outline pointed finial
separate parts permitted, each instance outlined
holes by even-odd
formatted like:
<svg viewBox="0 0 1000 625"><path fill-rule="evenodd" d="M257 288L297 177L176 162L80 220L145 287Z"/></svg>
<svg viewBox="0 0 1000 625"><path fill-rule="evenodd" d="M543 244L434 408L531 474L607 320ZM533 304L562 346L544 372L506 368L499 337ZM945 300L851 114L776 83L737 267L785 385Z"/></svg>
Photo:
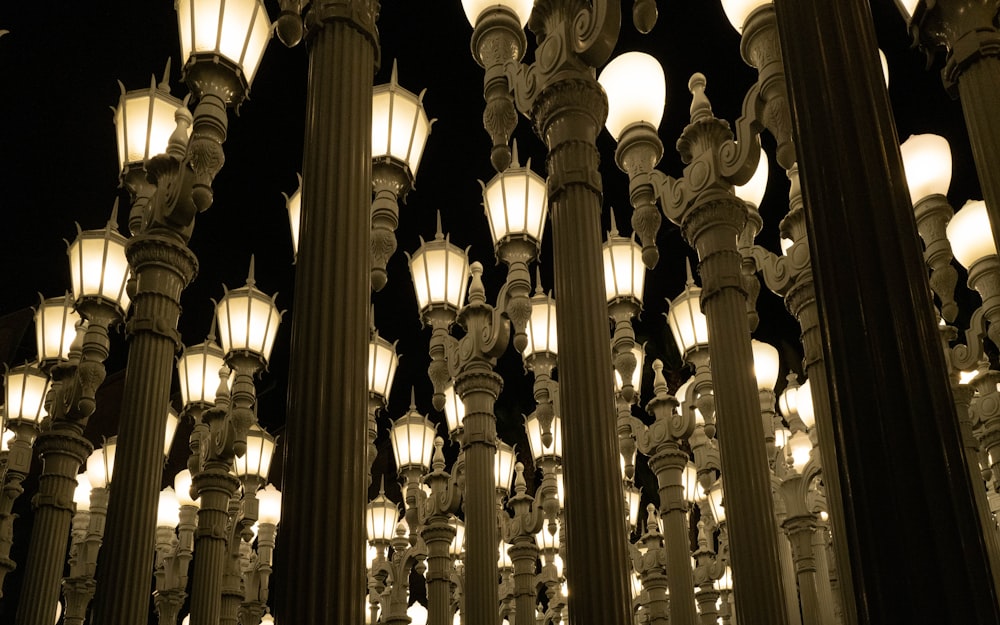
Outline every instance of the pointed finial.
<svg viewBox="0 0 1000 625"><path fill-rule="evenodd" d="M379 494L380 498L385 496L384 485L385 478L384 474L380 477Z"/></svg>
<svg viewBox="0 0 1000 625"><path fill-rule="evenodd" d="M173 157L179 161L182 161L186 155L189 141L189 129L193 122L193 116L188 108L190 94L188 94L174 113L175 128L168 140L167 154Z"/></svg>
<svg viewBox="0 0 1000 625"><path fill-rule="evenodd" d="M468 291L468 304L479 306L485 305L486 301L485 290L481 277L483 272L483 265L478 261L474 261L470 266L470 271L472 276L470 285Z"/></svg>
<svg viewBox="0 0 1000 625"><path fill-rule="evenodd" d="M693 287L694 283L693 274L691 265L689 257L685 260L686 264L686 287Z"/></svg>
<svg viewBox="0 0 1000 625"><path fill-rule="evenodd" d="M212 315L212 319L210 324L210 328L206 338L206 342L210 342L214 343L216 341L216 337L217 319L216 315Z"/></svg>
<svg viewBox="0 0 1000 625"><path fill-rule="evenodd" d="M409 410L412 412L416 412L415 399L415 389L412 385L411 388L411 398Z"/></svg>
<svg viewBox="0 0 1000 625"><path fill-rule="evenodd" d="M436 229L435 240L443 240L444 236L442 227L442 223L440 210L436 210Z"/></svg>
<svg viewBox="0 0 1000 625"><path fill-rule="evenodd" d="M217 388L215 396L215 403L217 407L223 407L228 404L229 392L228 381L231 371L227 365L223 365L219 370L219 385ZM221 401L224 406L219 406Z"/></svg>
<svg viewBox="0 0 1000 625"><path fill-rule="evenodd" d="M646 506L647 512L646 532L651 533L658 531L658 518L656 506L651 503Z"/></svg>
<svg viewBox="0 0 1000 625"><path fill-rule="evenodd" d="M112 230L116 232L118 231L118 218L119 200L120 199L116 198L113 203L112 211L107 224L107 229Z"/></svg>
<svg viewBox="0 0 1000 625"><path fill-rule="evenodd" d="M610 210L611 227L610 236L614 237L619 235L619 232L617 228L615 214L613 207Z"/></svg>
<svg viewBox="0 0 1000 625"><path fill-rule="evenodd" d="M373 336L377 336L377 329L374 322L374 304L371 304L369 308L369 322L370 330Z"/></svg>
<svg viewBox="0 0 1000 625"><path fill-rule="evenodd" d="M514 488L517 496L523 496L526 492L526 482L523 474L524 470L524 464L518 461L515 465L515 475Z"/></svg>
<svg viewBox="0 0 1000 625"><path fill-rule="evenodd" d="M541 278L540 267L536 267L536 280L535 295L544 295L544 290L542 286L542 282Z"/></svg>
<svg viewBox="0 0 1000 625"><path fill-rule="evenodd" d="M509 166L510 167L518 168L520 165L518 156L517 141L516 139L513 139L512 144L512 153L511 162Z"/></svg>
<svg viewBox="0 0 1000 625"><path fill-rule="evenodd" d="M695 122L712 117L712 111L710 102L705 94L705 90L707 82L706 77L700 73L696 73L691 76L688 84L688 88L692 95L692 101L690 109L690 114L691 122Z"/></svg>
<svg viewBox="0 0 1000 625"><path fill-rule="evenodd" d="M253 254L251 255L249 266L248 276L246 282L247 286L255 286L254 268L255 266L255 258Z"/></svg>
<svg viewBox="0 0 1000 625"><path fill-rule="evenodd" d="M393 61L391 73L390 82L393 85L398 85L397 70L397 61L395 58Z"/></svg>
<svg viewBox="0 0 1000 625"><path fill-rule="evenodd" d="M157 87L163 92L170 93L169 79L172 60L171 57L168 56L161 81Z"/></svg>
<svg viewBox="0 0 1000 625"><path fill-rule="evenodd" d="M664 367L663 362L659 359L655 359L652 364L652 368L654 371L654 380L653 384L654 388L654 392L658 397L661 393L668 394L668 387L666 379L662 372Z"/></svg>

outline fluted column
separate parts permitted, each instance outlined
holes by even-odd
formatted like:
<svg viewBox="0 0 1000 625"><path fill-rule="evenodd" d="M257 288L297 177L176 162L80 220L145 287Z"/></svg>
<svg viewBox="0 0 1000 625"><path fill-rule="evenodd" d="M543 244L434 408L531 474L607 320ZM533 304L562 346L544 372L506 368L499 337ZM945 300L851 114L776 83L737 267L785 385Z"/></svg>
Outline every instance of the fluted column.
<svg viewBox="0 0 1000 625"><path fill-rule="evenodd" d="M362 598L365 594L364 561L365 530L363 523L368 479L366 454L353 451L367 449L366 430L369 285L369 239L371 192L371 99L377 38L374 22L374 2L370 0L323 0L313 3L306 17L310 52L305 129L301 217L291 341L282 516L275 578L283 581L275 616L278 623L362 623ZM345 597L332 603L330 597Z"/></svg>
<svg viewBox="0 0 1000 625"><path fill-rule="evenodd" d="M816 579L818 595L819 621L822 625L833 625L837 622L834 615L835 611L833 600L829 566L827 555L828 542L826 522L817 519L812 538L812 547L816 565Z"/></svg>
<svg viewBox="0 0 1000 625"><path fill-rule="evenodd" d="M854 602L844 601L844 623L876 623L921 620L992 622L1000 620L997 597L963 457L930 295L888 100L878 62L870 7L864 0L775 0L802 181L823 348L833 413L830 431L817 421L822 457L837 457L839 485L823 476L829 498L839 500L844 508L843 522L831 513L838 566L846 589L853 578ZM920 466L922 479L913 482L910 468ZM928 551L937 554L934 567L925 566ZM872 414L889 427L871 428Z"/></svg>
<svg viewBox="0 0 1000 625"><path fill-rule="evenodd" d="M229 557L227 535L230 501L239 487L239 480L229 473L229 463L219 460L206 462L205 468L193 476L193 487L201 499L195 545L195 553L191 597L191 625L215 625L220 623L223 586L223 573Z"/></svg>
<svg viewBox="0 0 1000 625"><path fill-rule="evenodd" d="M548 144L548 183L553 236L554 287L560 299L557 314L559 345L561 404L564 437L566 577L574 602L569 618L610 625L631 623L626 542L607 539L620 533L624 513L619 474L613 386L601 246L601 184L595 140L606 116L607 102L593 75L583 72L555 82L537 96L531 114L536 131ZM605 574L592 575L589 562L601 562Z"/></svg>
<svg viewBox="0 0 1000 625"><path fill-rule="evenodd" d="M688 454L681 450L675 441L663 441L649 461L649 465L656 475L659 486L661 518L663 522L666 554L685 554L690 548L687 505L683 497L682 473L688 461ZM679 556L666 558L666 569L670 600L670 622L674 625L695 625L697 619L693 577L689 559Z"/></svg>
<svg viewBox="0 0 1000 625"><path fill-rule="evenodd" d="M82 427L76 423L57 422L54 428L38 436L35 447L42 462L42 470L38 483L38 491L33 500L35 507L32 535L25 564L25 573L15 621L16 625L51 625L59 596L61 579L66 558L67 540L74 510L73 494L77 484L76 476L80 467L93 451L93 446L81 436Z"/></svg>
<svg viewBox="0 0 1000 625"><path fill-rule="evenodd" d="M818 625L820 621L818 595L816 575L816 561L813 554L812 543L812 535L815 529L814 519L811 514L791 516L783 524L788 534L792 549L799 589L799 595L801 600L804 625Z"/></svg>
<svg viewBox="0 0 1000 625"><path fill-rule="evenodd" d="M128 625L146 621L150 606L149 575L153 567L157 504L163 471L162 458L174 358L182 342L176 328L181 313L180 295L197 273L198 262L181 236L165 229L135 235L126 249L135 279L132 313L127 326L131 339L122 401L114 482L109 498L107 530L111 537L100 553L93 622L103 625Z"/></svg>
<svg viewBox="0 0 1000 625"><path fill-rule="evenodd" d="M420 533L428 549L428 569L426 575L428 607L428 625L452 625L452 613L450 606L451 557L448 550L457 530L448 522L447 516L435 516L428 519Z"/></svg>

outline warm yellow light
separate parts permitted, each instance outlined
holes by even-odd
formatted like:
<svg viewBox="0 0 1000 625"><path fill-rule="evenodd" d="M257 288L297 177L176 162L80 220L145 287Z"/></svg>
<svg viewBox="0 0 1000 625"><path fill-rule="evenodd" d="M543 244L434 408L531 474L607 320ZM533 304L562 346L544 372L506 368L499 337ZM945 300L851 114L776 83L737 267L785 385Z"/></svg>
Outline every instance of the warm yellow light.
<svg viewBox="0 0 1000 625"><path fill-rule="evenodd" d="M910 194L911 203L915 205L921 200L932 195L946 195L950 185L952 173L952 160L950 147L946 139L940 136L931 134L911 135L900 147L904 169Z"/></svg>
<svg viewBox="0 0 1000 625"><path fill-rule="evenodd" d="M735 186L734 193L741 199L755 206L759 206L765 194L767 186L769 173L769 166L767 156L762 147L761 149L758 164L754 174L746 184Z"/></svg>
<svg viewBox="0 0 1000 625"><path fill-rule="evenodd" d="M273 484L268 484L264 488L259 490L256 495L259 502L258 515L258 521L261 523L276 525L280 522L281 512L281 493Z"/></svg>
<svg viewBox="0 0 1000 625"><path fill-rule="evenodd" d="M188 469L183 469L177 473L174 479L174 487L175 495L178 499L179 505L184 506L198 506L198 501L191 496L192 475Z"/></svg>
<svg viewBox="0 0 1000 625"><path fill-rule="evenodd" d="M775 429L775 447L780 449L784 447L787 443L791 436L791 431L787 428L781 427Z"/></svg>
<svg viewBox="0 0 1000 625"><path fill-rule="evenodd" d="M497 566L501 569L513 569L513 563L509 555L508 550L511 546L510 544L502 540L501 541L498 548L498 557Z"/></svg>
<svg viewBox="0 0 1000 625"><path fill-rule="evenodd" d="M179 523L179 503L177 495L172 487L168 486L159 492L157 511L157 522L155 526L165 528L175 528Z"/></svg>
<svg viewBox="0 0 1000 625"><path fill-rule="evenodd" d="M415 602L407 608L406 615L409 619L411 625L427 625L428 615L428 609L418 602Z"/></svg>
<svg viewBox="0 0 1000 625"><path fill-rule="evenodd" d="M169 454L180 419L179 415L172 407L168 407L165 431L164 448L164 455L166 458Z"/></svg>
<svg viewBox="0 0 1000 625"><path fill-rule="evenodd" d="M501 441L498 440L496 453L494 455L494 466L495 488L498 490L506 491L512 481L516 459L514 448Z"/></svg>
<svg viewBox="0 0 1000 625"><path fill-rule="evenodd" d="M715 588L721 591L731 591L733 586L732 572L729 566L727 564L721 577L715 581Z"/></svg>
<svg viewBox="0 0 1000 625"><path fill-rule="evenodd" d="M796 472L801 473L807 462L809 461L812 448L812 443L805 432L799 431L792 435L788 441L785 450L787 456L791 459L793 468Z"/></svg>
<svg viewBox="0 0 1000 625"><path fill-rule="evenodd" d="M646 268L642 260L642 247L631 237L618 236L617 230L613 229L609 234L607 239L602 248L606 291L606 298L608 302L624 299L631 300L641 305L644 289L644 283Z"/></svg>
<svg viewBox="0 0 1000 625"><path fill-rule="evenodd" d="M946 227L946 235L951 245L954 257L962 266L968 269L977 262L991 255L995 256L997 252L987 211L985 201L968 201L952 218Z"/></svg>
<svg viewBox="0 0 1000 625"><path fill-rule="evenodd" d="M274 438L257 424L249 426L246 437L246 451L242 456L235 458L235 467L237 475L242 478L247 477L255 477L266 482L276 443Z"/></svg>
<svg viewBox="0 0 1000 625"><path fill-rule="evenodd" d="M896 0L897 6L908 23L911 18L920 0Z"/></svg>
<svg viewBox="0 0 1000 625"><path fill-rule="evenodd" d="M299 237L301 216L301 201L302 189L301 176L298 175L299 185L295 191L290 195L284 195L286 202L286 208L288 213L293 247L293 254L297 256L298 241Z"/></svg>
<svg viewBox="0 0 1000 625"><path fill-rule="evenodd" d="M456 531L455 535L449 547L449 555L459 558L464 550L465 536L465 523L456 517L452 517L450 523Z"/></svg>
<svg viewBox="0 0 1000 625"><path fill-rule="evenodd" d="M777 382L780 365L778 350L771 345L754 339L750 341L752 348L755 374L759 390L773 390Z"/></svg>
<svg viewBox="0 0 1000 625"><path fill-rule="evenodd" d="M74 491L73 500L76 505L76 511L85 511L90 509L90 498L92 487L88 476L85 472L77 475L77 485Z"/></svg>
<svg viewBox="0 0 1000 625"><path fill-rule="evenodd" d="M251 270L245 286L231 291L227 291L216 307L216 316L220 341L227 357L235 353L248 353L267 361L273 347L281 317L281 313L272 298L256 288L253 276L253 266L251 260Z"/></svg>
<svg viewBox="0 0 1000 625"><path fill-rule="evenodd" d="M534 4L534 0L462 0L463 9L470 24L475 26L479 18L483 12L489 9L500 7L506 8L513 12L517 17L521 24L522 28L526 25L532 10Z"/></svg>
<svg viewBox="0 0 1000 625"><path fill-rule="evenodd" d="M416 95L398 85L394 65L389 84L374 86L372 104L372 159L394 159L409 169L410 176L415 176L431 129L431 122L427 116L422 103L423 93Z"/></svg>
<svg viewBox="0 0 1000 625"><path fill-rule="evenodd" d="M399 519L399 511L397 505L385 497L384 493L381 493L367 505L365 514L367 535L369 542L389 542L395 535L395 529Z"/></svg>
<svg viewBox="0 0 1000 625"><path fill-rule="evenodd" d="M383 401L387 400L398 365L398 358L395 348L395 343L391 343L380 337L376 331L369 342L368 363L368 386L369 392L379 396Z"/></svg>
<svg viewBox="0 0 1000 625"><path fill-rule="evenodd" d="M154 79L148 88L126 91L120 82L121 94L114 118L117 140L120 171L131 165L140 165L152 157L166 152L169 140L176 127L174 115L176 110L182 106L182 101L170 95L166 88L157 88Z"/></svg>
<svg viewBox="0 0 1000 625"><path fill-rule="evenodd" d="M498 174L483 187L483 199L485 212L495 246L512 237L522 237L539 247L548 213L547 187L544 179L530 170L530 159L527 165L522 167L515 162L504 171Z"/></svg>
<svg viewBox="0 0 1000 625"><path fill-rule="evenodd" d="M638 521L640 502L641 504L641 490L630 484L624 484L624 492L626 511L628 518L629 526L634 528Z"/></svg>
<svg viewBox="0 0 1000 625"><path fill-rule="evenodd" d="M415 406L411 405L410 410L393 424L390 430L390 437L397 469L401 471L408 468L417 467L426 472L430 470L432 454L434 449L435 429L432 423L417 411Z"/></svg>
<svg viewBox="0 0 1000 625"><path fill-rule="evenodd" d="M113 479L113 475L115 462L116 442L116 437L111 437L105 440L102 448L95 449L87 459L87 467L86 472L91 482L92 488L107 488Z"/></svg>
<svg viewBox="0 0 1000 625"><path fill-rule="evenodd" d="M224 353L214 340L209 340L203 343L193 346L184 348L177 362L177 366L181 399L185 408L195 404L206 406L214 403L221 380L219 373L224 364Z"/></svg>
<svg viewBox="0 0 1000 625"><path fill-rule="evenodd" d="M686 355L694 350L703 348L708 346L708 333L707 318L701 310L700 301L701 289L690 282L683 292L671 302L667 315L670 328L673 336L681 352Z"/></svg>
<svg viewBox="0 0 1000 625"><path fill-rule="evenodd" d="M463 426L465 414L465 409L464 402L460 399L455 390L453 383L449 380L444 390L445 400L445 406L444 410L449 430L449 432L454 432Z"/></svg>
<svg viewBox="0 0 1000 625"><path fill-rule="evenodd" d="M798 415L806 427L811 429L815 423L815 415L814 404L811 391L811 381L807 380L798 388L797 401L797 407Z"/></svg>
<svg viewBox="0 0 1000 625"><path fill-rule="evenodd" d="M542 441L542 435L541 424L537 417L533 414L524 420L529 444L534 460L538 461L543 458L554 458L558 460L562 458L561 418L555 414L551 424L552 444L546 447Z"/></svg>
<svg viewBox="0 0 1000 625"><path fill-rule="evenodd" d="M722 5L727 17L732 25L738 32L742 33L748 17L753 11L762 6L770 4L772 0L722 0Z"/></svg>
<svg viewBox="0 0 1000 625"><path fill-rule="evenodd" d="M682 487L685 501L692 504L696 502L699 498L699 485L696 465L692 462L688 461L682 473Z"/></svg>
<svg viewBox="0 0 1000 625"><path fill-rule="evenodd" d="M26 364L9 369L4 375L4 407L5 423L17 422L29 424L37 428L43 419L48 416L45 406L45 399L49 389L50 380L36 364Z"/></svg>
<svg viewBox="0 0 1000 625"><path fill-rule="evenodd" d="M644 361L644 346L640 344L634 344L631 351L636 361L636 366L632 374L631 383L636 392L641 388L641 384ZM621 392L623 385L622 378L620 372L614 368L615 388L615 392Z"/></svg>
<svg viewBox="0 0 1000 625"><path fill-rule="evenodd" d="M260 0L175 0L181 46L181 55L186 63L193 54L217 55L223 57L243 71L247 85L251 83L271 35L271 26L266 9Z"/></svg>
<svg viewBox="0 0 1000 625"><path fill-rule="evenodd" d="M425 313L433 308L443 308L457 312L463 306L470 273L467 252L452 244L439 230L434 240L425 243L421 237L421 245L408 260L420 312Z"/></svg>
<svg viewBox="0 0 1000 625"><path fill-rule="evenodd" d="M655 129L660 124L665 106L666 94L665 78L662 66L655 57L641 52L628 52L618 56L609 62L600 73L598 80L608 97L608 114L605 125L611 135L618 140L627 126L641 122L647 123Z"/></svg>
<svg viewBox="0 0 1000 625"><path fill-rule="evenodd" d="M559 550L560 542L561 526L557 524L555 534L550 533L547 527L543 527L536 535L536 542L540 551L544 551L553 552Z"/></svg>
<svg viewBox="0 0 1000 625"><path fill-rule="evenodd" d="M723 486L721 478L706 494L710 509L713 516L717 523L724 523L726 519L726 515Z"/></svg>
<svg viewBox="0 0 1000 625"><path fill-rule="evenodd" d="M558 352L556 309L555 299L543 293L537 292L531 299L531 313L526 326L527 343L522 355L526 360L537 353L548 353L555 357Z"/></svg>
<svg viewBox="0 0 1000 625"><path fill-rule="evenodd" d="M125 254L126 238L118 232L116 223L109 221L105 228L98 230L79 231L77 236L68 249L73 297L78 304L85 299L95 299L116 307L121 315L129 308L130 300L126 292L126 284L130 270Z"/></svg>
<svg viewBox="0 0 1000 625"><path fill-rule="evenodd" d="M80 315L73 309L73 302L68 294L62 297L42 299L35 313L36 344L38 359L44 361L64 360L68 359L69 349L76 335L76 325L81 319Z"/></svg>

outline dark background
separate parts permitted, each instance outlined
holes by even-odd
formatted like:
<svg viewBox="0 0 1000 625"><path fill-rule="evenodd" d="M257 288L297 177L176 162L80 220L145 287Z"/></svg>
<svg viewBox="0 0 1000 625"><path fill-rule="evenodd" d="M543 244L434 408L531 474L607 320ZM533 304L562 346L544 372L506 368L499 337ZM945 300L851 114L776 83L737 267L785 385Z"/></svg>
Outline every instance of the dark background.
<svg viewBox="0 0 1000 625"><path fill-rule="evenodd" d="M112 1L54 3L6 2L0 9L0 28L11 30L0 41L0 357L11 366L34 358L34 334L29 307L70 288L64 241L76 236L75 221L85 230L104 226L116 198L123 200L118 222L126 233L127 196L119 185L112 109L118 104L120 80L127 90L147 87L152 73L159 83L167 57L173 60L170 81L174 96L183 97L187 89L179 81L180 55L173 2ZM375 483L383 474L392 489L394 464L386 430L408 407L411 387L415 388L418 408L444 429L444 416L432 410L427 374L429 329L422 329L404 255L434 234L436 210L452 240L484 264L488 297L494 300L506 274L503 264L497 265L481 205L480 181L488 181L494 174L489 162L489 137L482 128L482 73L469 52L470 29L458 0L384 0L379 21L383 59L373 83L387 83L393 60L398 60L399 84L415 93L425 89L424 105L434 124L413 190L401 208L397 252L389 264L389 286L372 296L376 325L384 338L399 341L400 366L387 411L380 415L379 453L374 463ZM225 165L215 181L215 204L198 218L190 246L200 260L200 274L184 294L180 330L186 344L202 342L209 328L215 298L244 282L251 253L255 256L257 285L287 310L269 366L258 381L259 420L273 434L283 430L294 267L283 193L293 193L301 166L307 53L304 45L289 49L273 38L239 115L231 113ZM682 166L673 146L688 118L687 80L694 71L705 73L715 114L732 122L739 117L742 98L757 76L739 57L739 36L726 19L718 0L659 1L660 19L650 35L640 36L631 24L631 1L625 0L618 52L641 50L655 55L664 66L668 87L666 111L659 131L667 151L659 168L678 177ZM945 94L939 78L940 58L927 70L925 56L911 47L905 24L891 0L872 0L873 15L890 70L889 89L901 141L913 133L941 133L952 145L955 172L949 198L955 208L980 195L959 105ZM684 258L695 259L676 228L665 220L659 238L661 263L647 275L643 314L635 321L636 338L647 347L644 402L650 398L650 361L661 357L675 385L687 374L661 314L684 286ZM496 407L500 437L518 447L519 459L532 469L521 418L534 409L530 379L512 348L499 362L506 383ZM779 301L763 287L758 306L762 322L754 336L779 347L783 372L802 371L798 327ZM108 380L86 434L96 442L115 433L127 346L121 332L113 333ZM605 131L599 139L605 188L603 224L607 230L614 210L620 231L630 232L626 176L613 164L614 143ZM764 138L772 158L769 188L760 210L766 225L757 242L777 251L777 223L787 210L787 181L773 160L773 142ZM13 557L22 568L30 529L31 477L18 504ZM515 133L522 163L530 157L534 171L544 175L544 148L523 117ZM179 429L164 476L165 485L186 461L189 423ZM7 579L0 605L0 623L13 619L20 579L18 570ZM545 238L540 264L544 288L552 289L550 242ZM655 500L655 480L640 462L637 479L647 498ZM271 481L281 488L280 454L271 470ZM267 0L273 18L277 3Z"/></svg>

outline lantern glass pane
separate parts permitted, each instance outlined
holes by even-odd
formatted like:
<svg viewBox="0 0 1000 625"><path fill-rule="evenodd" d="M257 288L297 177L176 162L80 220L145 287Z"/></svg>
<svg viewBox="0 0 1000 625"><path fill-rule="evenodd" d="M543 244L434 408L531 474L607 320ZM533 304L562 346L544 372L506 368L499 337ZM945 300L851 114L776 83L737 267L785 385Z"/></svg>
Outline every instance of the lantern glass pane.
<svg viewBox="0 0 1000 625"><path fill-rule="evenodd" d="M255 494L259 502L258 515L258 522L262 523L276 525L279 523L281 515L281 493L273 484L269 484Z"/></svg>
<svg viewBox="0 0 1000 625"><path fill-rule="evenodd" d="M620 55L607 64L600 74L598 81L606 92L608 101L608 114L605 125L611 135L617 140L627 126L644 121L655 128L660 124L665 106L666 92L665 78L662 66L656 58L642 52L629 52Z"/></svg>
<svg viewBox="0 0 1000 625"><path fill-rule="evenodd" d="M172 487L168 486L160 491L159 495L157 511L157 527L174 528L179 524L179 504L177 495Z"/></svg>
<svg viewBox="0 0 1000 625"><path fill-rule="evenodd" d="M200 345L185 349L178 361L178 371L182 401L186 407L195 402L213 404L221 381L219 371L224 365L223 353L220 348L213 343L204 343Z"/></svg>
<svg viewBox="0 0 1000 625"><path fill-rule="evenodd" d="M645 268L641 258L641 246L631 238L612 236L605 244L603 248L604 270L606 290L606 296L608 301L623 297L632 298L641 303L644 288Z"/></svg>
<svg viewBox="0 0 1000 625"><path fill-rule="evenodd" d="M464 549L465 535L465 523L461 520L454 517L451 521L451 525L456 531L455 535L450 544L449 549L449 555L459 557Z"/></svg>
<svg viewBox="0 0 1000 625"><path fill-rule="evenodd" d="M533 416L525 420L525 424L529 444L533 457L536 461L545 457L551 457L562 458L562 450L561 421L560 415L554 415L551 426L552 445L547 447L543 445L541 437L542 435L540 421Z"/></svg>
<svg viewBox="0 0 1000 625"><path fill-rule="evenodd" d="M911 135L901 146L904 169L913 205L928 196L936 194L946 195L951 182L952 168L952 160L950 147L946 139L940 136L931 134Z"/></svg>
<svg viewBox="0 0 1000 625"><path fill-rule="evenodd" d="M754 370L759 390L773 390L778 380L780 365L778 350L771 345L754 339L751 343L754 365Z"/></svg>
<svg viewBox="0 0 1000 625"><path fill-rule="evenodd" d="M689 461L686 465L682 473L682 488L684 492L684 500L690 503L695 503L698 498L699 485L696 465Z"/></svg>
<svg viewBox="0 0 1000 625"><path fill-rule="evenodd" d="M49 386L49 378L36 368L24 366L11 369L5 374L5 412L9 421L19 421L32 424L37 426L48 414L44 405Z"/></svg>
<svg viewBox="0 0 1000 625"><path fill-rule="evenodd" d="M537 298L533 297L531 303L531 313L526 326L527 344L523 353L525 359L536 353L546 352L556 355L558 351L558 344L556 326L556 310L555 303L551 298L545 297Z"/></svg>
<svg viewBox="0 0 1000 625"><path fill-rule="evenodd" d="M464 251L450 244L446 247L431 242L418 249L411 259L410 265L419 307L422 311L433 305L439 306L446 305L457 310L464 303L469 274L468 260Z"/></svg>
<svg viewBox="0 0 1000 625"><path fill-rule="evenodd" d="M272 300L257 291L241 290L228 293L217 306L217 316L222 348L227 354L235 350L246 350L259 355L267 360L273 347L280 315Z"/></svg>
<svg viewBox="0 0 1000 625"><path fill-rule="evenodd" d="M812 449L812 444L808 435L804 431L799 431L792 435L786 444L785 450L787 455L792 461L793 469L800 474L810 458L810 453Z"/></svg>
<svg viewBox="0 0 1000 625"><path fill-rule="evenodd" d="M625 492L626 508L630 527L635 527L638 521L640 502L641 504L641 491L633 486L625 486Z"/></svg>
<svg viewBox="0 0 1000 625"><path fill-rule="evenodd" d="M383 398L387 398L390 390L398 364L398 359L393 345L376 336L369 344L368 371L368 379L369 391Z"/></svg>
<svg viewBox="0 0 1000 625"><path fill-rule="evenodd" d="M670 304L668 312L668 322L672 333L680 348L682 353L687 353L693 349L708 346L708 334L707 319L700 309L700 289L694 288L687 290Z"/></svg>
<svg viewBox="0 0 1000 625"><path fill-rule="evenodd" d="M453 432L464 425L465 409L464 403L458 396L453 385L450 381L444 389L445 401L445 413L449 431Z"/></svg>
<svg viewBox="0 0 1000 625"><path fill-rule="evenodd" d="M526 24L533 8L534 0L462 0L462 4L467 18L471 25L475 26L478 18L484 10L498 6L506 7L515 13L520 21L523 28Z"/></svg>
<svg viewBox="0 0 1000 625"><path fill-rule="evenodd" d="M144 162L153 156L165 153L170 137L176 126L174 114L180 104L176 99L157 91L156 87L148 89L138 90L123 94L120 100L115 119L119 150L119 163L122 170L127 164Z"/></svg>
<svg viewBox="0 0 1000 625"><path fill-rule="evenodd" d="M760 154L757 168L749 181L743 185L738 185L734 188L734 192L739 198L756 206L760 205L766 190L769 173L769 166L767 156L762 147Z"/></svg>
<svg viewBox="0 0 1000 625"><path fill-rule="evenodd" d="M390 434L397 467L419 466L429 471L432 453L435 430L427 420L418 413L412 411L397 421L390 430Z"/></svg>
<svg viewBox="0 0 1000 625"><path fill-rule="evenodd" d="M507 490L513 478L514 467L516 460L516 456L513 448L502 442L498 442L497 449L494 458L494 467L495 487L499 490Z"/></svg>
<svg viewBox="0 0 1000 625"><path fill-rule="evenodd" d="M484 204L494 243L513 235L524 235L535 241L540 241L547 216L547 190L544 180L527 167L510 169L494 177L484 188Z"/></svg>
<svg viewBox="0 0 1000 625"><path fill-rule="evenodd" d="M124 237L114 232L100 231L88 231L78 236L68 249L72 280L73 296L78 301L84 297L100 297L116 304L123 310L128 310L129 298L125 291L125 286L129 273L129 266L124 252L125 244Z"/></svg>
<svg viewBox="0 0 1000 625"><path fill-rule="evenodd" d="M376 499L369 503L366 510L366 528L369 541L389 541L394 537L396 525L398 521L398 509L396 505L381 494Z"/></svg>
<svg viewBox="0 0 1000 625"><path fill-rule="evenodd" d="M555 534L551 534L547 527L544 528L536 534L536 542L539 550L543 551L547 550L551 552L559 549L560 541L561 527L558 523Z"/></svg>
<svg viewBox="0 0 1000 625"><path fill-rule="evenodd" d="M806 380L798 389L796 397L796 408L799 416L805 426L811 429L815 424L815 418L814 405L811 390L811 380Z"/></svg>
<svg viewBox="0 0 1000 625"><path fill-rule="evenodd" d="M293 247L293 254L297 254L300 224L301 208L301 187L286 199L286 206L289 216L290 228Z"/></svg>
<svg viewBox="0 0 1000 625"><path fill-rule="evenodd" d="M169 456L169 454L180 419L178 414L170 407L167 412L164 446L164 456Z"/></svg>
<svg viewBox="0 0 1000 625"><path fill-rule="evenodd" d="M76 335L76 323L82 318L71 306L71 302L64 297L47 299L41 302L35 315L36 343L39 360L67 359L70 347Z"/></svg>

